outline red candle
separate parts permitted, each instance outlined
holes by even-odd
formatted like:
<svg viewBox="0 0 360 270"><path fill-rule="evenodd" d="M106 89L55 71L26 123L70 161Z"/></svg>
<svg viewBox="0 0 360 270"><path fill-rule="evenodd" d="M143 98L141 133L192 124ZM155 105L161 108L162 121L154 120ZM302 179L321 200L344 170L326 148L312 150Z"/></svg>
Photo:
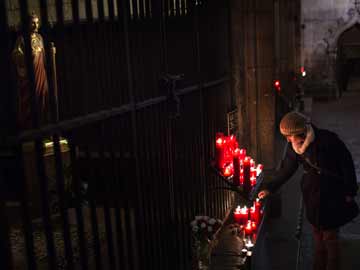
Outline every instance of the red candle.
<svg viewBox="0 0 360 270"><path fill-rule="evenodd" d="M224 140L224 163L225 165L229 164L233 162L233 150L234 152L233 145L233 141L230 140L229 137L226 137Z"/></svg>
<svg viewBox="0 0 360 270"><path fill-rule="evenodd" d="M236 138L234 135L230 135L232 136L229 136L227 140L228 140L228 144L230 149L231 149L232 153L237 147L237 143Z"/></svg>
<svg viewBox="0 0 360 270"><path fill-rule="evenodd" d="M243 173L240 173L240 184L243 185L244 183L244 177ZM242 169L241 171L243 171Z"/></svg>
<svg viewBox="0 0 360 270"><path fill-rule="evenodd" d="M256 168L257 174L257 176L259 176L263 169L263 165L262 164L258 164Z"/></svg>
<svg viewBox="0 0 360 270"><path fill-rule="evenodd" d="M256 179L257 175L257 170L255 168L251 167L250 168L250 177L255 177Z"/></svg>
<svg viewBox="0 0 360 270"><path fill-rule="evenodd" d="M255 161L252 159L250 159L250 167L254 169L255 167Z"/></svg>
<svg viewBox="0 0 360 270"><path fill-rule="evenodd" d="M252 187L255 186L256 182L256 177L250 177L250 183Z"/></svg>
<svg viewBox="0 0 360 270"><path fill-rule="evenodd" d="M251 190L250 175L250 157L245 157L243 165L244 171L244 190L245 194L249 194L250 190Z"/></svg>
<svg viewBox="0 0 360 270"><path fill-rule="evenodd" d="M226 165L222 172L225 177L228 177L232 175L234 170L233 168L233 164L232 163L227 165Z"/></svg>
<svg viewBox="0 0 360 270"><path fill-rule="evenodd" d="M257 224L259 221L259 213L256 208L255 203L250 209L251 222L252 221L253 221Z"/></svg>
<svg viewBox="0 0 360 270"><path fill-rule="evenodd" d="M233 161L233 166L234 170L233 183L238 186L240 185L240 159L239 161L240 150L241 149L237 148L234 150Z"/></svg>
<svg viewBox="0 0 360 270"><path fill-rule="evenodd" d="M251 220L248 220L244 229L245 231L245 235L248 236L252 234L252 231L253 229Z"/></svg>
<svg viewBox="0 0 360 270"><path fill-rule="evenodd" d="M257 228L257 223L253 221L251 223L252 232L256 232Z"/></svg>
<svg viewBox="0 0 360 270"><path fill-rule="evenodd" d="M240 156L239 157L240 161L244 162L242 161L245 159L246 155L246 149L240 149Z"/></svg>
<svg viewBox="0 0 360 270"><path fill-rule="evenodd" d="M245 205L244 207L240 209L240 220L239 224L244 225L245 225L248 219L249 211L247 207Z"/></svg>
<svg viewBox="0 0 360 270"><path fill-rule="evenodd" d="M259 224L261 217L261 212L260 214L261 208L261 204L259 200L260 199L256 199L256 200L250 210L250 212L251 220L255 222L257 224Z"/></svg>
<svg viewBox="0 0 360 270"><path fill-rule="evenodd" d="M221 170L222 169L224 165L225 151L225 141L224 137L222 133L217 133L216 136L216 164L217 168Z"/></svg>
<svg viewBox="0 0 360 270"><path fill-rule="evenodd" d="M241 210L240 206L237 206L237 207L234 212L234 218L235 222L239 223L240 219L240 208Z"/></svg>

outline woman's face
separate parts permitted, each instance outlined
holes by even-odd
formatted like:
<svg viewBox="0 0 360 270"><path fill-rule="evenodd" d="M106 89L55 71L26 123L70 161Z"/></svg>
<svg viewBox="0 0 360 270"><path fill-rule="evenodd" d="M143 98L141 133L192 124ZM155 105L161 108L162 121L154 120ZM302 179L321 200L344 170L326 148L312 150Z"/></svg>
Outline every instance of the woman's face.
<svg viewBox="0 0 360 270"><path fill-rule="evenodd" d="M303 134L291 135L286 136L287 141L291 143L293 145L297 147L301 147L304 142L306 137L306 133L301 133Z"/></svg>

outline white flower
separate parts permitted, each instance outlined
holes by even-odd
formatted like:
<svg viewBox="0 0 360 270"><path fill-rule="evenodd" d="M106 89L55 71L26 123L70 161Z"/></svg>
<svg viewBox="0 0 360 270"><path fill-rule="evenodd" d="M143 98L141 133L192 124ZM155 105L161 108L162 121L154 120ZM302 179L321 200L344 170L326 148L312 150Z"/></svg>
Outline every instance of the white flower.
<svg viewBox="0 0 360 270"><path fill-rule="evenodd" d="M199 220L203 219L203 216L195 216L195 220Z"/></svg>
<svg viewBox="0 0 360 270"><path fill-rule="evenodd" d="M216 222L217 221L213 218L212 217L209 221L209 224L214 225Z"/></svg>
<svg viewBox="0 0 360 270"><path fill-rule="evenodd" d="M213 230L214 229L210 226L208 226L208 232L212 232Z"/></svg>
<svg viewBox="0 0 360 270"><path fill-rule="evenodd" d="M204 223L201 223L200 227L202 228L206 228L207 224L203 222Z"/></svg>
<svg viewBox="0 0 360 270"><path fill-rule="evenodd" d="M206 222L207 221L210 219L208 216L204 216L203 218Z"/></svg>
<svg viewBox="0 0 360 270"><path fill-rule="evenodd" d="M197 225L197 221L195 220L190 223L190 224L192 227Z"/></svg>
<svg viewBox="0 0 360 270"><path fill-rule="evenodd" d="M199 228L198 226L193 226L192 229L193 232L198 232Z"/></svg>

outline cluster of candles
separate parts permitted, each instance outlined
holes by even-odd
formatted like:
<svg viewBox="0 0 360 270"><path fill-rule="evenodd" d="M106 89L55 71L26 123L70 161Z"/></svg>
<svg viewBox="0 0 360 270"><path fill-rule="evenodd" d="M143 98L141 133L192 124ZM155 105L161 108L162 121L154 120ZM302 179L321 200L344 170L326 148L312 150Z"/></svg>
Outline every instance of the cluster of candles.
<svg viewBox="0 0 360 270"><path fill-rule="evenodd" d="M245 233L245 236L252 236L254 233L255 235L262 216L260 199L256 199L256 201L254 201L253 206L249 208L245 206L244 207L238 206L237 207L234 212L234 219L236 223L240 225L243 229Z"/></svg>
<svg viewBox="0 0 360 270"><path fill-rule="evenodd" d="M256 177L260 174L263 169L263 165L259 164L255 167L255 161L251 157L246 155L246 149L240 148L235 136L234 135L226 136L222 133L216 133L216 166L219 171L226 177L233 176L233 184L238 186L242 185L251 187L256 184Z"/></svg>

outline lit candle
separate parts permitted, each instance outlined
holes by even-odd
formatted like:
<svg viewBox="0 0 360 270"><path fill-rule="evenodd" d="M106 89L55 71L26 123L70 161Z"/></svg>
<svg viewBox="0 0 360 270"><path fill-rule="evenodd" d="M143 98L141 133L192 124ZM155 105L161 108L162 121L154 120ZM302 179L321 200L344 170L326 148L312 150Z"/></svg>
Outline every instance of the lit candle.
<svg viewBox="0 0 360 270"><path fill-rule="evenodd" d="M253 249L254 244L252 242L250 238L248 238L245 242L245 246L247 250L251 250L252 247Z"/></svg>
<svg viewBox="0 0 360 270"><path fill-rule="evenodd" d="M250 177L255 177L256 179L257 175L257 170L255 168L251 167L250 168Z"/></svg>
<svg viewBox="0 0 360 270"><path fill-rule="evenodd" d="M242 163L246 156L246 149L242 149L244 148L240 149L240 155L239 158L241 162L242 160Z"/></svg>
<svg viewBox="0 0 360 270"><path fill-rule="evenodd" d="M251 157L250 162L250 167L254 169L255 167L255 162Z"/></svg>
<svg viewBox="0 0 360 270"><path fill-rule="evenodd" d="M234 150L233 161L233 166L234 170L233 183L238 186L240 185L240 159L239 161L240 150L241 149L237 148Z"/></svg>
<svg viewBox="0 0 360 270"><path fill-rule="evenodd" d="M217 133L216 136L216 164L217 168L221 170L223 168L224 164L225 146L225 142L223 133Z"/></svg>
<svg viewBox="0 0 360 270"><path fill-rule="evenodd" d="M222 172L225 177L228 177L232 175L234 170L233 168L233 164L232 163L227 165L226 165Z"/></svg>
<svg viewBox="0 0 360 270"><path fill-rule="evenodd" d="M229 147L231 150L232 153L237 147L237 143L238 144L236 140L236 137L233 135L232 135L228 137Z"/></svg>
<svg viewBox="0 0 360 270"><path fill-rule="evenodd" d="M250 176L250 157L245 157L243 165L244 173L244 191L246 195L246 197L249 193L251 189Z"/></svg>
<svg viewBox="0 0 360 270"><path fill-rule="evenodd" d="M225 137L224 142L224 165L225 165L229 164L233 162L233 151L234 151L233 147L234 143L233 138L232 141L230 137Z"/></svg>
<svg viewBox="0 0 360 270"><path fill-rule="evenodd" d="M254 207L253 205L250 209L250 212L251 220L257 223L258 223L259 219L259 216L257 211L256 210L255 204Z"/></svg>
<svg viewBox="0 0 360 270"><path fill-rule="evenodd" d="M241 219L241 207L239 206L238 205L234 212L234 218L235 222L240 223Z"/></svg>
<svg viewBox="0 0 360 270"><path fill-rule="evenodd" d="M258 164L256 168L257 174L256 176L259 176L263 169L263 165L262 164Z"/></svg>
<svg viewBox="0 0 360 270"><path fill-rule="evenodd" d="M256 182L256 177L251 176L250 179L250 183L252 187L255 186Z"/></svg>
<svg viewBox="0 0 360 270"><path fill-rule="evenodd" d="M244 229L245 230L245 234L246 236L250 236L252 233L252 225L251 220L248 220Z"/></svg>
<svg viewBox="0 0 360 270"><path fill-rule="evenodd" d="M240 211L240 220L239 224L241 225L245 225L248 219L249 213L249 209L245 206L241 208Z"/></svg>
<svg viewBox="0 0 360 270"><path fill-rule="evenodd" d="M253 221L251 223L252 232L256 232L257 228L257 223Z"/></svg>

